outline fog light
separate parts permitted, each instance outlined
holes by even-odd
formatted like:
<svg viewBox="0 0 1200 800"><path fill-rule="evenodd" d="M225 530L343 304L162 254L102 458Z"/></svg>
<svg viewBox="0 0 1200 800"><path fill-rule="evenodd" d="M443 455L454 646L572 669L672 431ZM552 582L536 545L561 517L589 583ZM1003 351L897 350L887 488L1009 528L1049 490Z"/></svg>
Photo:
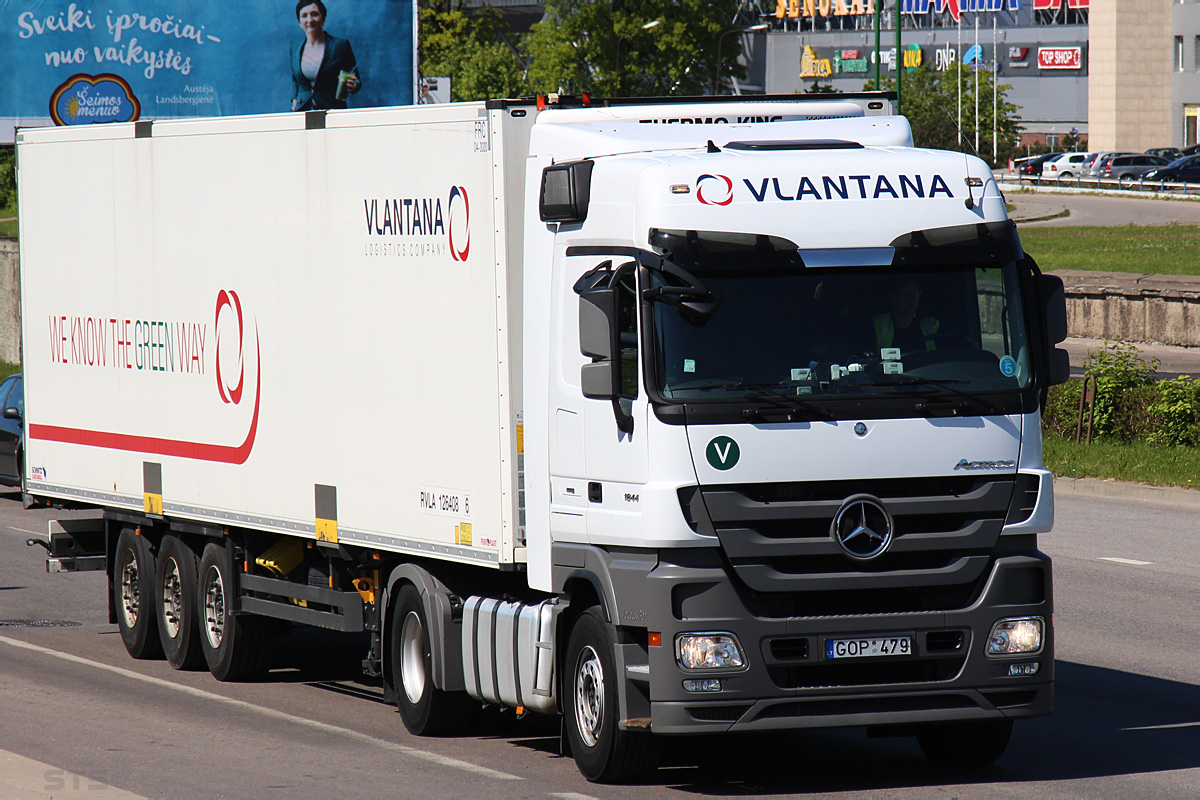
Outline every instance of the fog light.
<svg viewBox="0 0 1200 800"><path fill-rule="evenodd" d="M1000 620L994 625L988 640L987 651L988 655L1032 654L1040 652L1043 646L1043 638L1044 620L1040 617L1028 617Z"/></svg>
<svg viewBox="0 0 1200 800"><path fill-rule="evenodd" d="M1035 662L1033 663L1009 664L1009 677L1023 677L1036 675L1039 670L1040 664Z"/></svg>
<svg viewBox="0 0 1200 800"><path fill-rule="evenodd" d="M711 679L705 679L687 680L683 681L683 686L687 692L717 692L721 691L721 684L719 680L710 678Z"/></svg>
<svg viewBox="0 0 1200 800"><path fill-rule="evenodd" d="M678 663L684 668L692 670L707 669L722 669L739 668L745 665L737 640L731 633L695 633L693 634L680 634L676 639L676 654Z"/></svg>

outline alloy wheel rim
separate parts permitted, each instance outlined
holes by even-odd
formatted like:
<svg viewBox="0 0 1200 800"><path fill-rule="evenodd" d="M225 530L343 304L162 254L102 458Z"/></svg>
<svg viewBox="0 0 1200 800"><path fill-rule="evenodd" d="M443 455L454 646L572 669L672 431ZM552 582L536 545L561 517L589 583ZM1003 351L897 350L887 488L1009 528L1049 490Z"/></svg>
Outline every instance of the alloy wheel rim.
<svg viewBox="0 0 1200 800"><path fill-rule="evenodd" d="M225 623L225 609L223 581L219 570L214 566L207 570L205 582L205 634L210 645L214 650L220 648L223 638Z"/></svg>
<svg viewBox="0 0 1200 800"><path fill-rule="evenodd" d="M603 724L604 710L604 682L602 666L597 652L590 645L584 647L580 654L577 665L575 680L575 713L578 730L585 745L593 747L598 743Z"/></svg>

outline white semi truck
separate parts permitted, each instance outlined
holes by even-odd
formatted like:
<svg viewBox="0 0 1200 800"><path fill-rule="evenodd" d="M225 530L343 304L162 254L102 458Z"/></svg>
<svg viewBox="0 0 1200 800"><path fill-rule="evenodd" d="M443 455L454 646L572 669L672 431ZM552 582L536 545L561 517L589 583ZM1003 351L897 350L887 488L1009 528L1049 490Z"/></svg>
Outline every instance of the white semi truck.
<svg viewBox="0 0 1200 800"><path fill-rule="evenodd" d="M624 780L650 767L661 736L851 726L915 737L934 761L989 762L1004 752L1013 721L1051 711L1053 672L1051 565L1036 541L1053 523L1051 476L1043 467L1039 412L1047 385L1066 379L1063 289L1023 252L990 169L973 156L912 148L910 128L884 93L842 96L590 102L586 96L18 131L27 496L103 507L103 520L51 524L49 570L107 569L110 613L130 654L241 681L265 672L281 621L371 634L363 669L379 677L414 735L461 730L482 703L563 716L566 742L586 778Z"/></svg>

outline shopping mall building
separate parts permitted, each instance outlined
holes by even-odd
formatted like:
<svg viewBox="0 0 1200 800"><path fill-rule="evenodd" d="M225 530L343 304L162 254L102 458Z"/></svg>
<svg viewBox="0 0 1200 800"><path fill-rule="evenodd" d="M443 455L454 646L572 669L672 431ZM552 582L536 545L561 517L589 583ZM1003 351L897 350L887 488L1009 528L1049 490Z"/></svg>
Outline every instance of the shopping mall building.
<svg viewBox="0 0 1200 800"><path fill-rule="evenodd" d="M1089 0L901 0L901 49L906 67L930 63L937 71L973 67L996 70L1000 85L1009 84L1008 100L1019 107L1024 129L1022 144L1044 143L1055 147L1064 135L1075 132L1093 149L1144 150L1151 147L1191 145L1198 141L1197 119L1200 114L1200 0L1100 0L1092 7ZM755 4L770 30L744 37L747 79L739 88L748 93L788 94L811 89L817 82L844 91L859 91L874 74L875 34L874 0L779 0ZM885 77L894 77L895 39L891 9L885 0L881 16L880 70Z"/></svg>

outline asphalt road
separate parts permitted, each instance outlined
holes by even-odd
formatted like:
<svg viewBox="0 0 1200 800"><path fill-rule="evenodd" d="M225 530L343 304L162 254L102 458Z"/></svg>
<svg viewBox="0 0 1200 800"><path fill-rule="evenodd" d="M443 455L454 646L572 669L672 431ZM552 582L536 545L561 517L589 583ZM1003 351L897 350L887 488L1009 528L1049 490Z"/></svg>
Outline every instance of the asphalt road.
<svg viewBox="0 0 1200 800"><path fill-rule="evenodd" d="M1056 558L1057 710L1052 717L1018 723L1010 749L996 765L979 771L949 772L929 767L911 740L869 739L857 730L669 742L664 765L648 783L634 788L589 785L558 751L558 724L544 719L484 718L474 738L416 739L405 732L395 709L382 702L380 689L357 672L365 644L360 638L299 629L283 641L270 680L253 684L221 684L204 672L174 672L164 662L130 660L106 614L104 573L45 575L42 550L23 543L58 511L23 511L13 495L0 495L0 796L9 797L170 797L627 797L842 795L880 797L1196 797L1200 783L1200 600L1200 560L1194 510L1074 495L1059 499L1057 531L1043 538L1043 548Z"/></svg>
<svg viewBox="0 0 1200 800"><path fill-rule="evenodd" d="M1069 191L1022 189L1010 184L1002 184L1001 188L1007 201L1015 207L1010 215L1022 226L1048 227L1102 226L1192 224L1200 224L1200 199L1160 199L1115 194L1110 196Z"/></svg>

